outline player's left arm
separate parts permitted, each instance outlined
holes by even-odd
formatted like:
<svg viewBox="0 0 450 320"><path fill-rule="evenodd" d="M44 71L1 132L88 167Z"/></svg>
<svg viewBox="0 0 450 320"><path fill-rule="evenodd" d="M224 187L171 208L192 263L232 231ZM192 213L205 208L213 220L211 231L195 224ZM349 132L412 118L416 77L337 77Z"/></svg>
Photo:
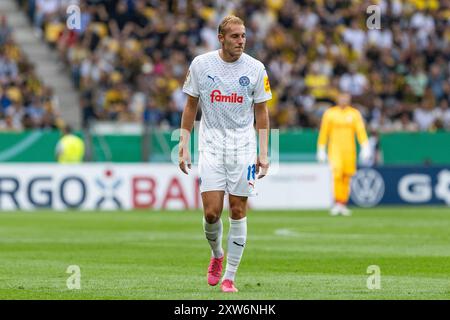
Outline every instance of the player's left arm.
<svg viewBox="0 0 450 320"><path fill-rule="evenodd" d="M256 166L256 173L258 173L258 179L262 178L267 174L269 166L268 151L269 131L270 127L269 120L269 114L267 105L267 101L271 100L272 96L268 75L264 65L261 64L258 79L255 87L254 102L255 118L259 144L259 153Z"/></svg>
<svg viewBox="0 0 450 320"><path fill-rule="evenodd" d="M355 118L355 129L358 142L361 146L361 150L360 155L361 159L366 160L371 157L370 156L370 152L371 154L368 137L365 127L364 121L359 111L358 111Z"/></svg>
<svg viewBox="0 0 450 320"><path fill-rule="evenodd" d="M259 152L256 167L256 171L259 175L258 174L258 179L263 178L267 173L269 166L268 153L268 149L269 135L270 125L269 114L266 101L258 103L255 103L254 107L255 111L256 128L258 137L259 145Z"/></svg>

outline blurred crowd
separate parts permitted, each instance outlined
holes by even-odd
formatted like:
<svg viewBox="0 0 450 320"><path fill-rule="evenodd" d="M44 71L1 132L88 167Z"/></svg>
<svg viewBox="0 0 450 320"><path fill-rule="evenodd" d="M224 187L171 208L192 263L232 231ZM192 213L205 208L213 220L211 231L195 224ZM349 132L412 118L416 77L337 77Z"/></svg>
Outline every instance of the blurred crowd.
<svg viewBox="0 0 450 320"><path fill-rule="evenodd" d="M14 40L12 30L8 23L6 16L0 15L0 131L20 131L30 129L49 129L56 128L61 120L58 115L57 104L54 98L52 89L44 85L41 80L37 77L34 66L21 50Z"/></svg>
<svg viewBox="0 0 450 320"><path fill-rule="evenodd" d="M217 37L217 26L225 15L232 13L245 20L247 39L246 52L266 64L274 97L269 104L272 128L316 128L325 109L333 104L339 90L352 93L354 106L360 109L370 130L374 132L450 130L450 1L426 0L382 0L376 1L354 0L234 0L201 1L185 0L18 0L26 10L38 33L57 50L80 93L84 125L91 119L126 121L144 121L155 126L178 127L186 98L181 89L189 64L196 55L219 48ZM66 27L66 9L69 4L77 4L81 10L80 29L70 30ZM378 9L380 14L380 29L368 28L368 18L373 22ZM376 12L367 12L367 7L374 4L378 5Z"/></svg>

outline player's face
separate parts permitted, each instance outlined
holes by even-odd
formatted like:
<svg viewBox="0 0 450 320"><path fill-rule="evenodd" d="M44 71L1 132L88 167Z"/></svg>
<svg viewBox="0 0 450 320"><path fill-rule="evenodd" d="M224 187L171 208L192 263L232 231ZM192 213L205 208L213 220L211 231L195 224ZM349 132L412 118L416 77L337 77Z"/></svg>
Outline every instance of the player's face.
<svg viewBox="0 0 450 320"><path fill-rule="evenodd" d="M246 37L245 30L245 26L238 24L230 24L226 30L225 35L219 35L219 41L221 42L223 51L232 57L239 57L243 52L245 47Z"/></svg>
<svg viewBox="0 0 450 320"><path fill-rule="evenodd" d="M350 105L351 99L350 95L348 94L340 94L338 97L337 101L338 105L343 107L346 106Z"/></svg>

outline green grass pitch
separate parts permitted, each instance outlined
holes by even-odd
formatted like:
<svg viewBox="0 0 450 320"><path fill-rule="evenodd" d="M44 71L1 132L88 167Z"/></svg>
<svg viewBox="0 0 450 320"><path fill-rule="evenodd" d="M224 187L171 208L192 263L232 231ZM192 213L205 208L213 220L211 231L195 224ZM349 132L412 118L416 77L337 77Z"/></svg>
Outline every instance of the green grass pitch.
<svg viewBox="0 0 450 320"><path fill-rule="evenodd" d="M248 237L246 248L235 282L241 292L223 295L218 287L209 287L206 282L206 272L210 251L202 231L201 211L173 212L151 211L117 212L0 212L0 299L255 299L450 299L450 208L420 208L354 209L352 217L330 217L326 211L249 211ZM81 290L68 290L66 281L70 275L66 272L68 265L78 265L81 270ZM381 289L367 289L367 268L371 265L380 266ZM224 244L226 250L226 235L229 222L224 214Z"/></svg>

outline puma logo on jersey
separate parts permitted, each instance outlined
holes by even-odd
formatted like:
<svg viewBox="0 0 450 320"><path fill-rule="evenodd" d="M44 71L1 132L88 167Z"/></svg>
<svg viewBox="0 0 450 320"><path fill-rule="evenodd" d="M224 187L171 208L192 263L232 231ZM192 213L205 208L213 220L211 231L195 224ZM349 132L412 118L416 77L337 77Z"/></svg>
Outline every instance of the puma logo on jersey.
<svg viewBox="0 0 450 320"><path fill-rule="evenodd" d="M208 75L206 76L213 81L214 82L215 82L215 78L217 77L213 76L215 77Z"/></svg>
<svg viewBox="0 0 450 320"><path fill-rule="evenodd" d="M239 103L243 103L243 96L239 96L235 93L233 93L230 95L222 95L221 91L219 90L213 90L211 93L210 98L211 96L211 103L218 102L222 102Z"/></svg>

